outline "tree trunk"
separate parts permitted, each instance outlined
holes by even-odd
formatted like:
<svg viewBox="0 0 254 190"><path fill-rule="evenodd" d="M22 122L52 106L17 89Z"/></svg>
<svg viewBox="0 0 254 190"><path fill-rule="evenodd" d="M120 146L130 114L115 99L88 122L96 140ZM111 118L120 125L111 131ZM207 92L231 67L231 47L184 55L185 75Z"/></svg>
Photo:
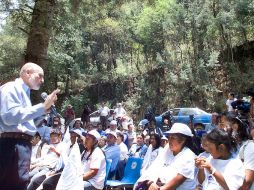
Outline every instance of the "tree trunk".
<svg viewBox="0 0 254 190"><path fill-rule="evenodd" d="M30 31L28 36L27 47L25 54L25 63L28 62L33 62L39 65L43 68L45 69L47 60L47 53L49 42L50 36L50 32L52 28L52 21L54 17L56 6L56 1L58 0L35 0L35 4L32 15L32 18ZM32 93L32 102L36 103L41 101L41 99L39 93L41 93L37 91Z"/></svg>
<svg viewBox="0 0 254 190"><path fill-rule="evenodd" d="M33 10L32 17L31 26L28 38L27 47L25 55L25 62L33 62L39 65L43 68L46 66L47 57L47 53L50 36L50 32L52 28L52 20L53 20L56 7L56 0L35 0L35 5Z"/></svg>

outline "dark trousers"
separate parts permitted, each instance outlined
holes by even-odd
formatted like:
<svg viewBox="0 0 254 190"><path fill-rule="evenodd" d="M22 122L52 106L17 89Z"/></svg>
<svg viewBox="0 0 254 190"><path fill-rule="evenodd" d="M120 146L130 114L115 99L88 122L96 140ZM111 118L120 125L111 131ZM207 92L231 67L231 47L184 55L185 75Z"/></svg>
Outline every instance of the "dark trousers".
<svg viewBox="0 0 254 190"><path fill-rule="evenodd" d="M43 182L43 190L55 190L58 182L61 175L61 173L59 173L54 175L52 176L51 176Z"/></svg>
<svg viewBox="0 0 254 190"><path fill-rule="evenodd" d="M30 159L31 157L31 144L29 140L18 139L6 138L0 138L0 189L7 190L26 190L29 180Z"/></svg>
<svg viewBox="0 0 254 190"><path fill-rule="evenodd" d="M100 121L104 131L107 129L107 122L108 116L100 116Z"/></svg>

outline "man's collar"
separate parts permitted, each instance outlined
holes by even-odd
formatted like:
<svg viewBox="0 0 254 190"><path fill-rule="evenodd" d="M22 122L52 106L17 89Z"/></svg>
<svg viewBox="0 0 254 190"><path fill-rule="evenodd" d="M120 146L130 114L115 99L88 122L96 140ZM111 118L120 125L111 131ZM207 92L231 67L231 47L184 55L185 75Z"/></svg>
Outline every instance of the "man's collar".
<svg viewBox="0 0 254 190"><path fill-rule="evenodd" d="M19 84L20 84L22 88L23 88L26 93L30 94L30 89L28 85L26 84L22 78L17 78L15 81Z"/></svg>

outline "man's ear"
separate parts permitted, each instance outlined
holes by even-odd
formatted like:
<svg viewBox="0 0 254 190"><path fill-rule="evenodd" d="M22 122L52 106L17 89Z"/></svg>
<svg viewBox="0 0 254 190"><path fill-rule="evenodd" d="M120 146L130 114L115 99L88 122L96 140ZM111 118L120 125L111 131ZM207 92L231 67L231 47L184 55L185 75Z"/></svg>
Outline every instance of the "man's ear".
<svg viewBox="0 0 254 190"><path fill-rule="evenodd" d="M218 147L218 151L220 152L224 152L226 149L225 145L224 144L220 144Z"/></svg>

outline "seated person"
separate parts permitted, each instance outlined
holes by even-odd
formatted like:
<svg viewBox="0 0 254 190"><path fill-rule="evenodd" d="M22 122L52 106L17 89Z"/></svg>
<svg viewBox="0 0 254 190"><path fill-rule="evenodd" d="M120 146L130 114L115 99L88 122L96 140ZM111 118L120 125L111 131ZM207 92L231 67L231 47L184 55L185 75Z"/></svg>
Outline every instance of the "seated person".
<svg viewBox="0 0 254 190"><path fill-rule="evenodd" d="M124 174L124 170L126 163L126 162L128 158L128 149L125 143L123 142L124 138L123 134L119 132L117 134L117 145L119 146L120 150L120 159L117 166L116 173L116 178L117 180L121 180Z"/></svg>
<svg viewBox="0 0 254 190"><path fill-rule="evenodd" d="M63 157L64 163L68 164L69 157L73 148L76 142L77 146L78 144L79 155L83 152L84 148L83 142L82 144L79 144L78 142L78 138L79 140L81 136L82 138L82 134L80 130L78 129L74 129L76 130L70 130L70 140L67 144L66 142L65 153L64 155L68 156L64 158ZM44 180L42 184L43 188L43 190L55 190L62 172L63 167L60 170L51 172L47 174L47 179Z"/></svg>
<svg viewBox="0 0 254 190"><path fill-rule="evenodd" d="M61 168L63 163L62 160L63 157L62 152L64 155L64 147L62 143L61 144L61 139L62 135L60 130L53 129L50 134L50 139L51 143L48 145L44 145L42 151L47 153L46 154L45 156L44 156L32 165L31 168L32 169L29 174L31 179L27 189L29 190L33 190L37 189L46 177L45 174L53 170L57 170Z"/></svg>
<svg viewBox="0 0 254 190"><path fill-rule="evenodd" d="M147 146L144 143L144 138L145 138L143 134L138 134L136 137L137 140L135 141L137 141L136 144L133 144L130 149L128 154L130 158L131 157L135 157L144 158L145 155L147 150Z"/></svg>
<svg viewBox="0 0 254 190"><path fill-rule="evenodd" d="M106 159L111 159L112 161L111 167L110 170L108 177L108 179L111 179L115 174L116 168L120 158L120 149L118 145L116 144L117 136L116 132L110 131L107 135L107 144L105 148L104 147L105 156L106 154Z"/></svg>
<svg viewBox="0 0 254 190"><path fill-rule="evenodd" d="M142 166L142 170L141 173L145 172L150 166L157 157L160 151L162 151L162 149L160 145L161 145L161 140L159 135L157 134L152 134L150 137L150 144L145 155Z"/></svg>
<svg viewBox="0 0 254 190"><path fill-rule="evenodd" d="M103 152L98 146L98 140L100 139L100 135L96 130L92 130L87 133L86 138L84 142L85 150L82 154L81 157L84 170L83 176L84 184L84 189L87 190L99 190L103 189L106 175L106 160Z"/></svg>
<svg viewBox="0 0 254 190"><path fill-rule="evenodd" d="M195 179L194 181L195 173L195 163L194 159L196 156L193 151L193 147L192 138L193 135L190 129L187 125L179 123L175 123L172 127L167 133L169 134L169 142L163 150L149 168L144 172L135 185L134 189L138 189L142 187L145 189L153 190L166 189L187 190L191 189L195 189Z"/></svg>
<svg viewBox="0 0 254 190"><path fill-rule="evenodd" d="M45 143L46 142L42 142L41 139L41 137L39 133L40 132L36 132L36 133L33 137L31 141L32 147L31 161L31 165L36 162L36 160L41 158L41 156L46 155L41 152L42 148Z"/></svg>

